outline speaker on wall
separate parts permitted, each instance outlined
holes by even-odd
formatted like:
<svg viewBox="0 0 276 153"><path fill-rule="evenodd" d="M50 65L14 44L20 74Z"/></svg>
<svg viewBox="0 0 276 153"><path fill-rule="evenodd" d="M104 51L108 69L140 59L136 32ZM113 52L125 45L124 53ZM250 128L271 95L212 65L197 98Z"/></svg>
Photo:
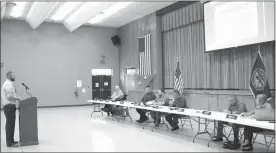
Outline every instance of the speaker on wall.
<svg viewBox="0 0 276 153"><path fill-rule="evenodd" d="M111 38L111 39L114 45L120 44L120 40L118 36L116 35L112 37Z"/></svg>

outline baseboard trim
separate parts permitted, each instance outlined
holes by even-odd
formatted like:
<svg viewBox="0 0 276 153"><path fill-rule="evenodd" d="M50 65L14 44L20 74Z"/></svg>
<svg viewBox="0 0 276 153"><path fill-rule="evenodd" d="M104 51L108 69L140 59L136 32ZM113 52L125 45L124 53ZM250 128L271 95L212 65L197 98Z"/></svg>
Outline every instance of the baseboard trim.
<svg viewBox="0 0 276 153"><path fill-rule="evenodd" d="M37 142L20 142L20 146L26 146L35 145L39 145L39 144L38 140Z"/></svg>
<svg viewBox="0 0 276 153"><path fill-rule="evenodd" d="M91 104L84 104L82 105L64 105L50 106L39 106L36 108L50 108L63 107L72 107L85 106L91 106Z"/></svg>

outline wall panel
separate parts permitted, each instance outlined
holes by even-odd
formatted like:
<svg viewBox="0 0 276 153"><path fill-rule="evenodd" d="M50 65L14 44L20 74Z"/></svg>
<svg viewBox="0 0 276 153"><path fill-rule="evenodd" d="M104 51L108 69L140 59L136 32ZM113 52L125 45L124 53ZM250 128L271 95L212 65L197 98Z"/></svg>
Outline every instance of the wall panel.
<svg viewBox="0 0 276 153"><path fill-rule="evenodd" d="M195 3L182 8L181 8L177 10L166 14L161 17L162 23L162 30L163 32L166 31L183 26L203 19L203 5L200 3Z"/></svg>
<svg viewBox="0 0 276 153"><path fill-rule="evenodd" d="M138 37L141 37L151 33L151 54L152 74L156 74L156 77L154 78L153 85L154 88L160 88L163 86L162 83L162 54L161 31L161 21L160 17L153 13L123 26L118 29L118 34L121 40L121 44L119 47L119 55L120 77L120 85L124 88L124 71L126 67L134 67L139 68L139 62L138 41Z"/></svg>
<svg viewBox="0 0 276 153"><path fill-rule="evenodd" d="M119 83L119 74L118 49L112 44L111 37L117 33L117 29L100 27L83 26L71 33L61 24L49 23L44 23L33 31L25 21L7 20L1 21L1 45L2 61L4 66L1 70L1 83L2 85L6 78L5 74L9 71L14 71L16 75L16 80L15 85L17 89L17 95L23 99L27 98L29 95L25 92L25 88L21 85L22 81L30 87L30 93L38 98L38 106L55 106L78 105L87 104L87 100L92 98L92 78L91 69L100 68L109 68L113 69L112 84L112 90L114 90L115 85ZM75 97L74 92L77 88L76 83L77 80L82 80L82 86L86 89L86 93L82 93L80 88L78 88L79 96ZM100 60L103 54L106 58L105 64L101 64Z"/></svg>

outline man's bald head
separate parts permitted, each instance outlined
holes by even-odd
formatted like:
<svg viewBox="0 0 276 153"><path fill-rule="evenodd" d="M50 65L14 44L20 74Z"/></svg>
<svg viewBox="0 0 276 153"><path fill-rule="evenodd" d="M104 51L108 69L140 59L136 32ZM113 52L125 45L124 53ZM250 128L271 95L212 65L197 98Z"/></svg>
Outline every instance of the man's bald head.
<svg viewBox="0 0 276 153"><path fill-rule="evenodd" d="M120 89L120 88L117 84L115 87L116 92L117 91L121 90Z"/></svg>
<svg viewBox="0 0 276 153"><path fill-rule="evenodd" d="M11 81L15 81L15 76L14 72L10 71L6 73L6 78Z"/></svg>

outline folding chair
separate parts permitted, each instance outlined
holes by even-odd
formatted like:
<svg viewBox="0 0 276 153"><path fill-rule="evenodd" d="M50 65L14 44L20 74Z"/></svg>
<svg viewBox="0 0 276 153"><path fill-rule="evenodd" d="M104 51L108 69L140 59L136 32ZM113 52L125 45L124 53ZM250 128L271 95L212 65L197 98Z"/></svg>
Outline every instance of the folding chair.
<svg viewBox="0 0 276 153"><path fill-rule="evenodd" d="M146 111L146 115L148 118L148 119L145 123L142 128L144 129L148 123L154 123L153 119L151 118L150 111ZM152 120L151 121L151 119L152 119Z"/></svg>
<svg viewBox="0 0 276 153"><path fill-rule="evenodd" d="M228 140L232 134L233 135L234 135L233 132L232 126L229 124L224 124L223 130L225 134L225 138L226 136ZM243 125L239 125L239 139L241 140L243 138L244 132L244 126ZM228 134L227 136L226 132L225 128L229 127L231 128L229 133Z"/></svg>
<svg viewBox="0 0 276 153"><path fill-rule="evenodd" d="M126 119L126 117L130 118L130 119L132 123L132 119L129 113L129 108L127 107L117 107L117 105L115 109L117 109L113 117L112 116L112 121L115 117L119 117L118 120L119 123L119 120L124 119ZM124 95L120 100L123 101L127 100L127 96L129 95L125 94Z"/></svg>
<svg viewBox="0 0 276 153"><path fill-rule="evenodd" d="M216 122L218 121L212 120L207 119L208 121L207 127L211 121L212 122L214 123L214 128L210 130L212 130L212 136L214 136L215 135L218 128L216 125ZM223 131L222 136L223 137L227 140L225 141L229 141L229 136L227 136L225 128L225 124L223 127ZM212 140L208 141L211 142L211 141ZM211 128L206 128L209 129ZM232 131L232 128L231 129Z"/></svg>
<svg viewBox="0 0 276 153"><path fill-rule="evenodd" d="M132 123L132 119L129 113L129 108L127 107L118 107L114 109L117 109L114 115L113 117L112 115L112 120L117 117L118 117L118 123L119 121L119 120L124 119L125 121L126 117L130 118L130 119Z"/></svg>
<svg viewBox="0 0 276 153"><path fill-rule="evenodd" d="M162 114L161 117L161 121L159 125L159 127L152 126L154 127L152 127L152 131L153 133L153 129L156 128L162 127L164 124L167 128L167 131L169 131L169 127L166 123L165 114Z"/></svg>
<svg viewBox="0 0 276 153"><path fill-rule="evenodd" d="M263 130L265 131L257 132L254 138L253 139L253 144L255 143L259 144L264 145L268 148L270 148L271 144L274 144L275 145L275 131L269 130ZM257 142L255 141L258 135L262 135L264 136L265 144L263 143ZM271 138L271 141L269 142L267 141L267 137ZM274 143L273 142L274 139Z"/></svg>
<svg viewBox="0 0 276 153"><path fill-rule="evenodd" d="M161 121L159 125L160 128L163 124L164 125L167 127L167 131L169 131L169 127L166 123L165 114L162 114L161 117ZM145 128L148 123L154 123L154 121L149 119L152 119L150 113L151 112L146 112L146 116L147 115L149 120L147 121L146 122L143 127L143 130ZM157 128L159 128L154 126L156 125L153 125L151 130L153 133L153 129Z"/></svg>
<svg viewBox="0 0 276 153"><path fill-rule="evenodd" d="M182 126L182 130L185 125L187 126L190 126L192 130L193 130L193 129L190 116L184 116L180 118L179 117L180 122L180 126ZM189 122L188 123L190 124L186 124L187 119ZM183 124L183 122L184 122L184 123Z"/></svg>

